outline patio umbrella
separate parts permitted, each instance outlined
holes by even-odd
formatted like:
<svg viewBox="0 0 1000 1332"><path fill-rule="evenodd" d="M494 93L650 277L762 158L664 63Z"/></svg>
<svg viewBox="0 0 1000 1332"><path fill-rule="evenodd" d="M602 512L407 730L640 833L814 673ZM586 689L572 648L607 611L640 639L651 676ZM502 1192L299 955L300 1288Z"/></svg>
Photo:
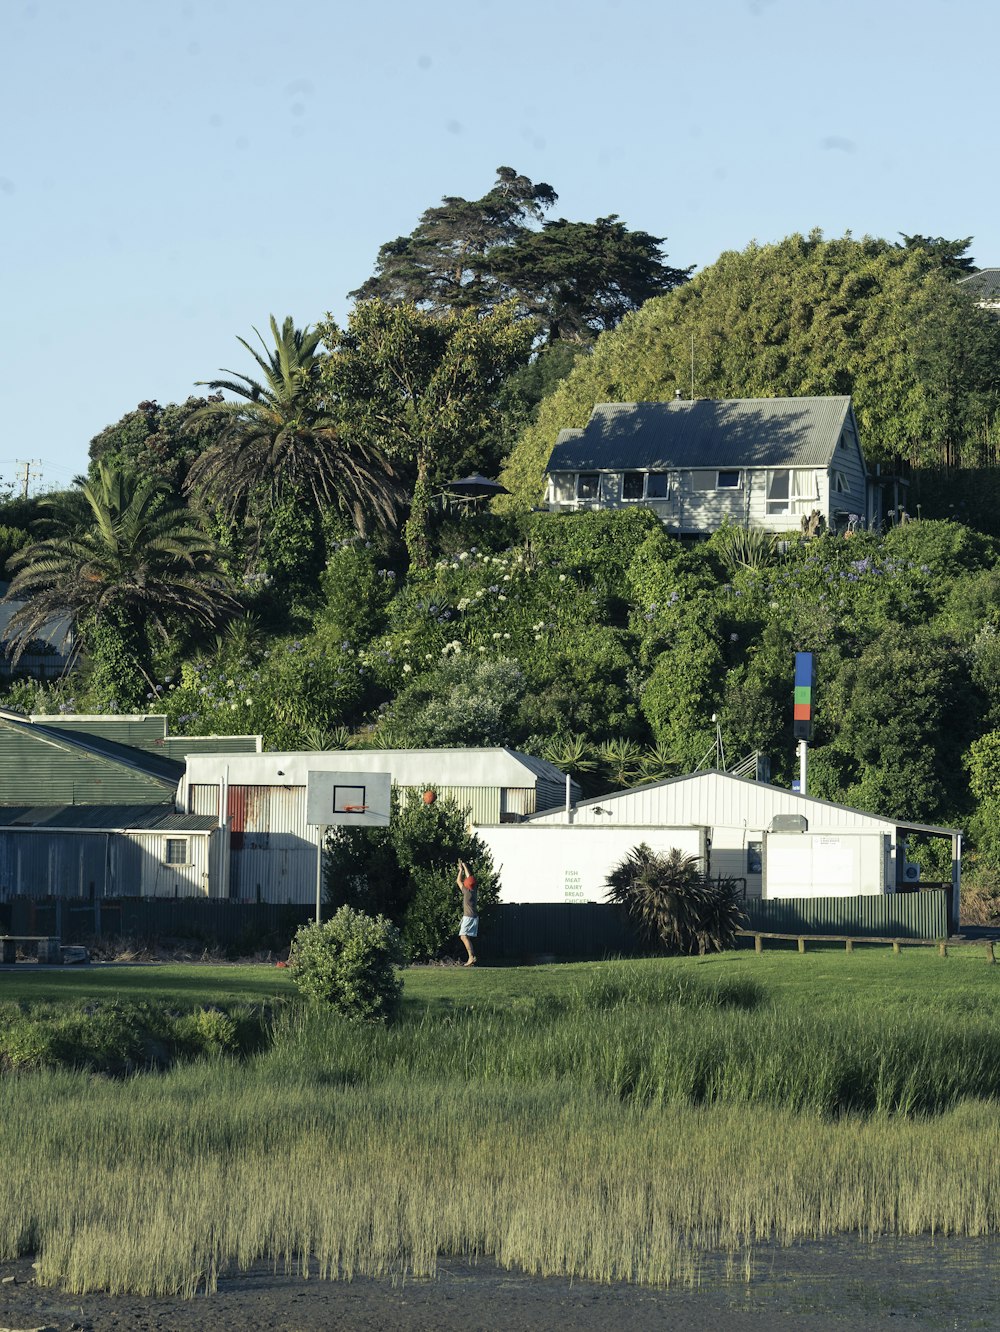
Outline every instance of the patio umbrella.
<svg viewBox="0 0 1000 1332"><path fill-rule="evenodd" d="M485 477L480 474L473 474L464 478L448 482L444 488L446 493L455 495L464 499L490 499L498 495L511 493L499 482Z"/></svg>

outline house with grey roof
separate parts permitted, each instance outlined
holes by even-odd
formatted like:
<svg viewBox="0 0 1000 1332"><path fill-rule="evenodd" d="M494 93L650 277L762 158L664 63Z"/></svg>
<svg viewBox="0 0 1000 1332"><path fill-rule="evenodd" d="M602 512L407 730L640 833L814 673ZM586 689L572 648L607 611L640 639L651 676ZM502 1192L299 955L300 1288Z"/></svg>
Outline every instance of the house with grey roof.
<svg viewBox="0 0 1000 1332"><path fill-rule="evenodd" d="M850 396L815 397L717 400L705 399L603 404L596 405L585 428L561 430L547 465L546 507L554 512L644 506L653 509L670 531L678 535L708 535L727 522L782 533L798 533L816 512L833 531L881 520L879 482L868 474Z"/></svg>
<svg viewBox="0 0 1000 1332"><path fill-rule="evenodd" d="M1000 315L1000 268L986 268L958 280L955 285L967 295L982 309L993 315Z"/></svg>

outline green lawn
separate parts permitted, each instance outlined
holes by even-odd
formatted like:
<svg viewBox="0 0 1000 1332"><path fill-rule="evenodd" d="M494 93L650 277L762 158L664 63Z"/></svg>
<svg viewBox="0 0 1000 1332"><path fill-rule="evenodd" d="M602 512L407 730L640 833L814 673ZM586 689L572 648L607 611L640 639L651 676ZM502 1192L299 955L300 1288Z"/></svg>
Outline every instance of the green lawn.
<svg viewBox="0 0 1000 1332"><path fill-rule="evenodd" d="M702 958L634 960L619 964L641 975L652 972L711 977L728 976L760 981L775 1003L826 1013L840 1010L973 1012L1000 1016L1000 966L988 966L983 947L952 947L945 959L932 948L906 948L897 956L883 946L858 947L849 955L840 948L813 947L806 954L770 948L758 956L747 950ZM257 1002L296 994L288 972L272 965L162 964L94 965L36 972L30 962L13 971L0 972L0 1001L51 1002L114 998L187 1005ZM407 1006L427 1007L478 1004L500 1007L513 1003L568 996L609 964L582 962L535 966L418 966L404 971L404 996Z"/></svg>

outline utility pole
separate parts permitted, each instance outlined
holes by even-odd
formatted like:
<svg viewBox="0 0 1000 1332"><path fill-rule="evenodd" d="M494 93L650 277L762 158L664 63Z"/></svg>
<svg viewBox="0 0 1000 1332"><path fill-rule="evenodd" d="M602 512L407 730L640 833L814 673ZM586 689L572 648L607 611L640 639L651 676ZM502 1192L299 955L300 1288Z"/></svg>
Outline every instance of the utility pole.
<svg viewBox="0 0 1000 1332"><path fill-rule="evenodd" d="M29 485L32 480L41 480L41 472L33 469L41 467L41 460L37 459L30 460L16 460L15 465L22 498L28 498L29 490Z"/></svg>

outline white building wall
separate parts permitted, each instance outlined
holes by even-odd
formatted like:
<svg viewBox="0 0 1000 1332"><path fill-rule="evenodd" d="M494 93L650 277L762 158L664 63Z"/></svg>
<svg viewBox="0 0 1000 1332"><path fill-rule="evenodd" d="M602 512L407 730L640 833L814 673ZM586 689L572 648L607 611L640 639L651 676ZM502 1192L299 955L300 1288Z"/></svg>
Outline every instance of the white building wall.
<svg viewBox="0 0 1000 1332"><path fill-rule="evenodd" d="M500 903L604 902L607 898L606 875L643 841L660 854L676 849L705 861L705 830L697 828L596 827L523 824L476 826L475 833L487 846L500 878Z"/></svg>

